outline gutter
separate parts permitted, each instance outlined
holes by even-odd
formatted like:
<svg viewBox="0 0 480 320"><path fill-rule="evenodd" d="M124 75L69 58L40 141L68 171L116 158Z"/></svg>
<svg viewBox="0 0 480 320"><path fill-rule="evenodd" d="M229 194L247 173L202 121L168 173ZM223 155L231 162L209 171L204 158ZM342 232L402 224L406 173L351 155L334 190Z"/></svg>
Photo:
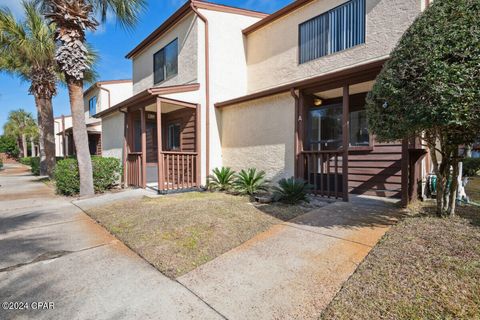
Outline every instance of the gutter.
<svg viewBox="0 0 480 320"><path fill-rule="evenodd" d="M192 0L190 3L191 8L200 19L204 22L205 26L205 80L206 104L205 108L206 116L206 174L208 177L210 170L210 135L210 109L209 111L210 103L210 85L209 81L210 77L209 72L209 28L208 19L203 15L199 12L195 5L195 1Z"/></svg>

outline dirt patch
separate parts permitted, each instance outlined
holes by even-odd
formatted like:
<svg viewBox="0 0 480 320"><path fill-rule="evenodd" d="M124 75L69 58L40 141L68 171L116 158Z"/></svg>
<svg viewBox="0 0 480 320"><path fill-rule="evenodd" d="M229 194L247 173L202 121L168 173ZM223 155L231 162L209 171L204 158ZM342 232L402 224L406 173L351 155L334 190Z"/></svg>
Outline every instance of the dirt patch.
<svg viewBox="0 0 480 320"><path fill-rule="evenodd" d="M206 193L193 192L183 194L171 195L153 199L147 198L116 203L109 206L88 210L90 215L126 244L165 274L171 277L177 277L213 259L223 253L250 239L257 234L264 231L288 218L292 218L304 213L308 209L280 204L264 205L259 207L249 202L248 198L218 193Z"/></svg>
<svg viewBox="0 0 480 320"><path fill-rule="evenodd" d="M405 219L390 229L381 241L371 252L354 274L344 285L342 289L322 315L322 319L475 319L480 313L480 209L472 206L458 208L458 217L445 219L432 216L432 204L417 207L416 215Z"/></svg>

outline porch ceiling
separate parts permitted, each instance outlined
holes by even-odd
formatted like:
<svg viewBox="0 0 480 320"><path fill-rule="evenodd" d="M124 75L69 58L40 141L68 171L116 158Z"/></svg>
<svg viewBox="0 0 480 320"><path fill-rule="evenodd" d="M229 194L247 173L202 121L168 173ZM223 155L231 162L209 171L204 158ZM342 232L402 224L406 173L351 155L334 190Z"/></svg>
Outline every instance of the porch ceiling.
<svg viewBox="0 0 480 320"><path fill-rule="evenodd" d="M371 80L373 81L368 81L352 85L349 86L349 91L350 95L371 91L375 82L375 81ZM343 93L343 87L333 89L324 91L316 92L315 91L314 95L322 99L330 99L335 98L342 97Z"/></svg>
<svg viewBox="0 0 480 320"><path fill-rule="evenodd" d="M147 89L119 103L118 104L95 115L96 118L100 118L105 116L113 112L131 108L140 108L148 106L152 104L156 103L157 96L162 98L164 103L168 103L176 105L181 105L187 107L195 107L195 105L187 102L176 100L162 97L160 96L176 93L195 91L199 90L200 85L197 83L189 84L165 87L156 87Z"/></svg>

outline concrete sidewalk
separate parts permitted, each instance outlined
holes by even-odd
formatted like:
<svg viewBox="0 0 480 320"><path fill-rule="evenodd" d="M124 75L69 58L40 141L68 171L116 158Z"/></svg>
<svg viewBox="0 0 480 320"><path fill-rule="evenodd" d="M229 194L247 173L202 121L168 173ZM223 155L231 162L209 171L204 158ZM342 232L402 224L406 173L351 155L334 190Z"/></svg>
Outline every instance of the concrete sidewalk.
<svg viewBox="0 0 480 320"><path fill-rule="evenodd" d="M99 226L66 198L55 196L52 190L30 174L25 166L6 164L0 175L0 302L36 302L40 301L53 302L55 308L51 310L28 310L18 311L0 309L0 319L190 319L217 319L221 316L182 285L164 276ZM106 198L98 198L88 202L101 204ZM122 196L116 193L113 198Z"/></svg>

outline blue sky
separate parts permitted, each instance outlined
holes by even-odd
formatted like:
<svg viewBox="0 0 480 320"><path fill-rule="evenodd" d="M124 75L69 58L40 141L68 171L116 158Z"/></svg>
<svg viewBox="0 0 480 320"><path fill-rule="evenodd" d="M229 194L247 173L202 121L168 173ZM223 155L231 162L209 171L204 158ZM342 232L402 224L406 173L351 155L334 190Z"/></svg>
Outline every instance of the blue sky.
<svg viewBox="0 0 480 320"><path fill-rule="evenodd" d="M99 75L99 80L130 79L132 73L130 60L124 58L125 54L133 48L182 5L186 0L148 0L148 7L141 17L138 25L131 31L126 31L117 25L113 19L109 19L106 25L100 27L97 32L88 34L87 39L99 53L100 60L96 68ZM7 74L0 72L0 133L3 133L3 126L7 118L9 111L23 108L36 116L36 112L33 97L28 94L28 83L23 83L18 79ZM269 13L273 12L293 1L291 0L213 0L212 2ZM66 88L60 86L58 94L53 101L54 112L55 116L70 114L69 100ZM19 18L23 18L19 0L1 0L1 6L6 6Z"/></svg>

